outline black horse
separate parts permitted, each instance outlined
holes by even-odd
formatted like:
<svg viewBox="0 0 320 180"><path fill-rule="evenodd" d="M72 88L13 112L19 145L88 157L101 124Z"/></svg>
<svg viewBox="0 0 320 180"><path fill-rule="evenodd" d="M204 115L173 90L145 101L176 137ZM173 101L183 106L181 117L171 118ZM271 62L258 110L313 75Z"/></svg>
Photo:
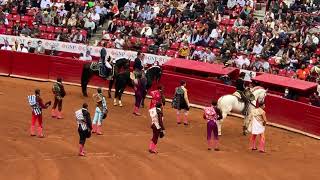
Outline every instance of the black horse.
<svg viewBox="0 0 320 180"><path fill-rule="evenodd" d="M160 66L156 65L154 66L152 66L146 70L145 77L144 77L146 80L146 89L147 91L152 87L153 81L156 81L157 85L158 84L161 78L162 74L162 70ZM147 92L146 92L143 97L141 104L142 107L144 107L144 100L147 94Z"/></svg>
<svg viewBox="0 0 320 180"><path fill-rule="evenodd" d="M132 87L132 82L130 78L130 60L128 59L122 58L117 60L116 60L113 67L113 75L111 75L109 79L109 91L108 89L109 98L111 98L111 90L113 86L114 83L115 85L115 98L117 98L121 99L121 96L126 86L128 85ZM99 63L95 62L91 62L83 65L83 69L81 78L81 82L82 92L85 97L87 97L87 86L92 76L95 75L101 77L99 71ZM95 67L96 65L96 68L92 68ZM107 80L106 78L103 79Z"/></svg>

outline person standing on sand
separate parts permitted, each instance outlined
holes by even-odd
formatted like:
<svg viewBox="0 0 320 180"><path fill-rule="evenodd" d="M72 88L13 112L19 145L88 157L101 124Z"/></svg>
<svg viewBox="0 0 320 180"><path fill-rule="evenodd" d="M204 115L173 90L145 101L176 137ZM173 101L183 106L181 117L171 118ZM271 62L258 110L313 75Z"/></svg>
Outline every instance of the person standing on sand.
<svg viewBox="0 0 320 180"><path fill-rule="evenodd" d="M102 122L106 117L108 112L106 100L105 96L102 94L102 90L103 89L99 88L97 89L97 93L93 95L93 97L96 103L95 115L94 115L92 127L92 133L97 133L97 135L102 135Z"/></svg>
<svg viewBox="0 0 320 180"><path fill-rule="evenodd" d="M144 87L142 76L142 75L143 74L139 73L138 72L137 77L134 81L135 100L135 105L134 109L133 114L137 116L141 116L140 112L139 114L139 109L143 98L143 94L146 89Z"/></svg>
<svg viewBox="0 0 320 180"><path fill-rule="evenodd" d="M52 88L52 91L54 95L54 103L52 108L51 115L53 118L62 119L62 107L63 99L66 94L64 87L62 83L62 78L58 77L60 78L57 78L57 82L55 82ZM58 107L58 110L55 109Z"/></svg>
<svg viewBox="0 0 320 180"><path fill-rule="evenodd" d="M257 150L256 145L256 137L259 136L260 136L259 149L260 152L264 153L265 151L265 128L267 121L266 114L264 110L265 106L265 104L260 104L257 106L259 107L252 110L249 115L249 125L248 129L251 133L252 134L250 138L250 146L253 151L256 150Z"/></svg>
<svg viewBox="0 0 320 180"><path fill-rule="evenodd" d="M189 109L190 106L189 101L186 87L186 83L185 81L181 81L180 84L180 86L175 89L175 94L172 103L172 107L177 110L177 124L181 124L181 113L185 114L184 115L184 125L187 126L188 124L187 115L188 117Z"/></svg>
<svg viewBox="0 0 320 180"><path fill-rule="evenodd" d="M215 151L219 151L218 144L218 128L216 123L217 121L222 119L222 115L221 110L214 106L214 101L212 101L211 106L207 107L204 108L204 112L203 117L207 122L207 136L208 150L211 150L213 147ZM212 138L212 132L213 134L213 141Z"/></svg>
<svg viewBox="0 0 320 180"><path fill-rule="evenodd" d="M161 138L165 137L164 136L164 131L165 129L163 123L163 116L162 103L160 102L158 102L154 108L149 109L149 113L151 118L151 127L153 134L151 141L149 145L149 152L152 153L157 153L157 144L159 136Z"/></svg>
<svg viewBox="0 0 320 180"><path fill-rule="evenodd" d="M91 137L91 131L92 127L90 114L88 111L88 106L85 102L82 107L82 108L75 112L76 119L78 127L79 139L79 156L85 156L84 146L86 141L86 139Z"/></svg>
<svg viewBox="0 0 320 180"><path fill-rule="evenodd" d="M33 95L28 96L28 101L32 109L32 119L31 123L30 134L31 136L35 136L35 123L38 122L38 137L42 138L44 137L43 133L42 118L42 109L46 109L51 105L51 101L48 102L44 104L42 99L40 96L40 89L36 89L35 92L35 94Z"/></svg>
<svg viewBox="0 0 320 180"><path fill-rule="evenodd" d="M165 104L165 98L163 94L163 88L162 86L158 86L156 90L150 92L151 99L149 109L151 109L157 106L155 105L158 103L162 103L163 107Z"/></svg>

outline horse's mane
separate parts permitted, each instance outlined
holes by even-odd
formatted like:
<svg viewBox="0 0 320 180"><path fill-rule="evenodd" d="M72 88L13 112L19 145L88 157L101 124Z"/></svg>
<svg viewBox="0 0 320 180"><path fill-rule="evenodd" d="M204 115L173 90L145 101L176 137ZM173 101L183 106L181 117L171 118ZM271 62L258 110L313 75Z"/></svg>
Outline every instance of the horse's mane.
<svg viewBox="0 0 320 180"><path fill-rule="evenodd" d="M252 88L251 91L253 92L257 90L266 90L261 86L256 86Z"/></svg>

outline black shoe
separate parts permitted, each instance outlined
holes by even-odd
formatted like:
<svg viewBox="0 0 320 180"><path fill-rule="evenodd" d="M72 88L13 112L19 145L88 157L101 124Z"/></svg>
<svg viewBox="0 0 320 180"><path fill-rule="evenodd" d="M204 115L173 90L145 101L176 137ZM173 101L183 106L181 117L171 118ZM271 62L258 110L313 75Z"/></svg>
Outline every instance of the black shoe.
<svg viewBox="0 0 320 180"><path fill-rule="evenodd" d="M180 123L182 122L177 122L178 125L182 124Z"/></svg>
<svg viewBox="0 0 320 180"><path fill-rule="evenodd" d="M208 151L211 151L211 148L208 148Z"/></svg>
<svg viewBox="0 0 320 180"><path fill-rule="evenodd" d="M188 123L184 123L185 127L186 126L190 125Z"/></svg>
<svg viewBox="0 0 320 180"><path fill-rule="evenodd" d="M252 151L256 151L258 149L256 148L252 148Z"/></svg>
<svg viewBox="0 0 320 180"><path fill-rule="evenodd" d="M218 148L214 148L215 151L220 151L220 149Z"/></svg>

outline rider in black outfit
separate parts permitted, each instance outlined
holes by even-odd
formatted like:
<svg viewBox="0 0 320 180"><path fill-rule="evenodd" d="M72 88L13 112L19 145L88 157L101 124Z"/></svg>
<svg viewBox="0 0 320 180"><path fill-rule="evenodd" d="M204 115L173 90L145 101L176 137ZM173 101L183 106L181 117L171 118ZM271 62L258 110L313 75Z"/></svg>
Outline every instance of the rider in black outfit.
<svg viewBox="0 0 320 180"><path fill-rule="evenodd" d="M236 88L239 93L240 93L241 97L241 98L245 103L245 107L242 113L244 114L242 115L247 115L248 106L250 102L250 96L247 89L245 85L244 76L245 78L245 73L243 72L241 72L238 79L236 81Z"/></svg>

